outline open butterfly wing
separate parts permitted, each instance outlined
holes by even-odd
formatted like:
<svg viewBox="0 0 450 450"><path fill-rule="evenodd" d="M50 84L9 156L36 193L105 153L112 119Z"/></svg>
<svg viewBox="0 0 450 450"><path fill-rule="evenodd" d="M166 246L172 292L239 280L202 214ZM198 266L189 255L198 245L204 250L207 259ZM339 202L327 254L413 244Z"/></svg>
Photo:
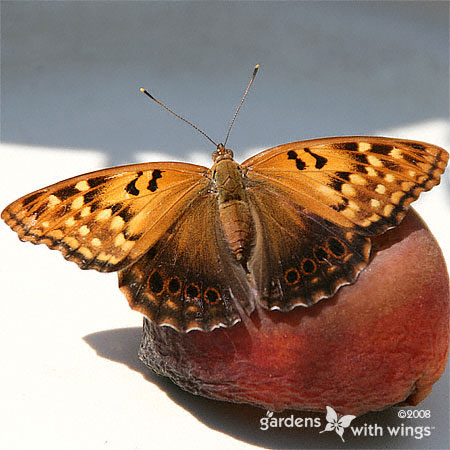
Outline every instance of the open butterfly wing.
<svg viewBox="0 0 450 450"><path fill-rule="evenodd" d="M363 235L377 235L398 224L407 212L407 208L421 193L437 185L448 161L448 154L443 148L420 142L385 138L363 137L336 137L297 142L279 146L260 153L244 162L241 166L248 170L249 190L254 186L265 186L283 193L294 203L299 205L339 226L351 229Z"/></svg>
<svg viewBox="0 0 450 450"><path fill-rule="evenodd" d="M257 239L249 264L264 308L289 310L298 305L310 305L323 298L331 297L341 285L353 282L360 271L368 262L371 242L366 236L377 235L398 224L406 213L409 204L423 192L438 184L448 159L448 153L441 148L422 143L384 138L346 137L297 142L269 149L244 162L242 166L247 172L247 194L257 228Z"/></svg>
<svg viewBox="0 0 450 450"><path fill-rule="evenodd" d="M288 311L299 305L310 306L323 298L331 297L340 286L353 282L361 269L367 265L370 252L370 240L350 230L338 226L303 207L291 202L283 193L275 189L266 188L258 189L249 190L248 199L255 216L256 230L256 241L249 265L259 292L259 302L264 308Z"/></svg>
<svg viewBox="0 0 450 450"><path fill-rule="evenodd" d="M110 168L75 177L36 191L13 202L2 213L2 218L18 234L20 239L37 244L44 243L50 248L60 250L68 260L76 262L82 269L94 269L104 272L114 271L127 266L148 250L186 209L197 196L208 189L209 181L204 175L209 171L205 167L182 163L149 163Z"/></svg>
<svg viewBox="0 0 450 450"><path fill-rule="evenodd" d="M228 248L220 228L217 198L207 193L198 197L184 213L152 247L143 257L119 273L119 284L129 301L131 307L141 312L156 324L169 326L180 331L200 330L209 331L219 326L230 327L240 320L240 309L249 315L255 306L254 293L247 280L244 269L235 260Z"/></svg>

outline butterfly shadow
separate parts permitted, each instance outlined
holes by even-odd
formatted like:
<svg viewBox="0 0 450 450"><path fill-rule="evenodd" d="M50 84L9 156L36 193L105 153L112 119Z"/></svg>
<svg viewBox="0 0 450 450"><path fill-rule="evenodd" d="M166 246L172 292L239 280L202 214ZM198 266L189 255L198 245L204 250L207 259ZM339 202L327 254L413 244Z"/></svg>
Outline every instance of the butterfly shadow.
<svg viewBox="0 0 450 450"><path fill-rule="evenodd" d="M368 448L395 448L395 443L387 437L380 437L376 439L376 444L371 440L362 437L358 438L344 432L344 438L348 438L344 444L335 432L318 433L325 428L326 422L324 414L310 412L292 411L285 411L281 413L274 413L272 417L279 419L291 417L312 420L319 418L321 426L296 427L290 426L271 427L266 430L261 429L261 419L267 417L267 411L253 406L217 401L194 395L182 390L167 378L156 375L141 362L137 355L143 328L137 327L101 331L87 335L83 339L103 358L126 365L165 392L172 401L189 412L200 421L210 428L229 435L234 438L263 448L278 449L307 449ZM382 426L390 425L398 421L396 411L392 409L376 413L370 413L355 419L351 425L362 426L366 423L376 423Z"/></svg>

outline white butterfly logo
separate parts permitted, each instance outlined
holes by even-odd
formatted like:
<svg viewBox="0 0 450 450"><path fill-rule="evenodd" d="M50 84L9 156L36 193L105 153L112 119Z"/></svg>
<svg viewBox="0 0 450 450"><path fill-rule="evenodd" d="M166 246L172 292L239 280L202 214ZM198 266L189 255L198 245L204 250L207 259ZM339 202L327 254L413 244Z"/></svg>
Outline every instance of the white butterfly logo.
<svg viewBox="0 0 450 450"><path fill-rule="evenodd" d="M352 415L347 415L341 416L336 413L332 407L326 406L327 411L326 418L328 423L323 431L319 432L322 433L326 431L331 431L335 430L337 434L341 437L342 441L345 442L343 438L344 429L350 426L350 424L356 416Z"/></svg>

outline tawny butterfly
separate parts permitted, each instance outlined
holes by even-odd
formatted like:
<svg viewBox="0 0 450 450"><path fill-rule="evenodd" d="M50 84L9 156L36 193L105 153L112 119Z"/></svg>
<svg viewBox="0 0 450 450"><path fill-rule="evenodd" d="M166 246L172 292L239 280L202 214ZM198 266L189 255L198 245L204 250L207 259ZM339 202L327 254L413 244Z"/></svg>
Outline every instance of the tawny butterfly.
<svg viewBox="0 0 450 450"><path fill-rule="evenodd" d="M61 251L66 259L75 262L83 269L93 269L103 272L119 271L119 284L131 306L155 323L186 332L193 330L209 331L218 327L230 327L240 321L243 314L250 315L257 305L270 310L289 311L298 306L311 306L320 300L333 296L340 287L355 281L360 271L368 264L371 246L370 238L399 224L411 204L420 194L438 184L448 160L448 154L444 149L424 142L378 137L353 136L316 139L281 145L262 152L239 164L234 161L232 151L220 143L212 156L214 163L211 168L185 163L164 162L138 164L105 169L68 179L26 195L10 204L2 213L2 218L18 234L20 239ZM232 124L254 78L256 69Z"/></svg>

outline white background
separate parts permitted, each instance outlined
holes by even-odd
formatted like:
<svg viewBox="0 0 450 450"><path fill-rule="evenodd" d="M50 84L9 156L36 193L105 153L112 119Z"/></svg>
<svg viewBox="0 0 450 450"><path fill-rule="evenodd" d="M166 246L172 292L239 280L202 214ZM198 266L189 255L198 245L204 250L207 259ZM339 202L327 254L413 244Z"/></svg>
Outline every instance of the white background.
<svg viewBox="0 0 450 450"><path fill-rule="evenodd" d="M239 162L259 150L290 141L324 136L357 134L386 135L427 141L449 148L448 109L448 3L442 2L28 2L1 2L1 89L0 209L21 195L73 175L113 165L153 160L179 160L209 165L212 145L150 101L137 90L144 86L208 132L212 138L221 141L255 63L261 64L261 70L229 140ZM82 271L43 246L23 245L5 225L0 225L0 358L0 449L150 449L343 448L336 433L319 434L316 429L259 431L260 409L212 401L187 394L167 380L154 375L137 359L141 322L140 314L131 311L118 289L116 275ZM429 439L347 438L346 448L448 448L448 371L419 408L431 409L432 420L403 421L407 425L436 426ZM449 261L450 182L447 174L442 184L417 202L416 207L435 235ZM400 425L396 408L360 417L353 424Z"/></svg>

